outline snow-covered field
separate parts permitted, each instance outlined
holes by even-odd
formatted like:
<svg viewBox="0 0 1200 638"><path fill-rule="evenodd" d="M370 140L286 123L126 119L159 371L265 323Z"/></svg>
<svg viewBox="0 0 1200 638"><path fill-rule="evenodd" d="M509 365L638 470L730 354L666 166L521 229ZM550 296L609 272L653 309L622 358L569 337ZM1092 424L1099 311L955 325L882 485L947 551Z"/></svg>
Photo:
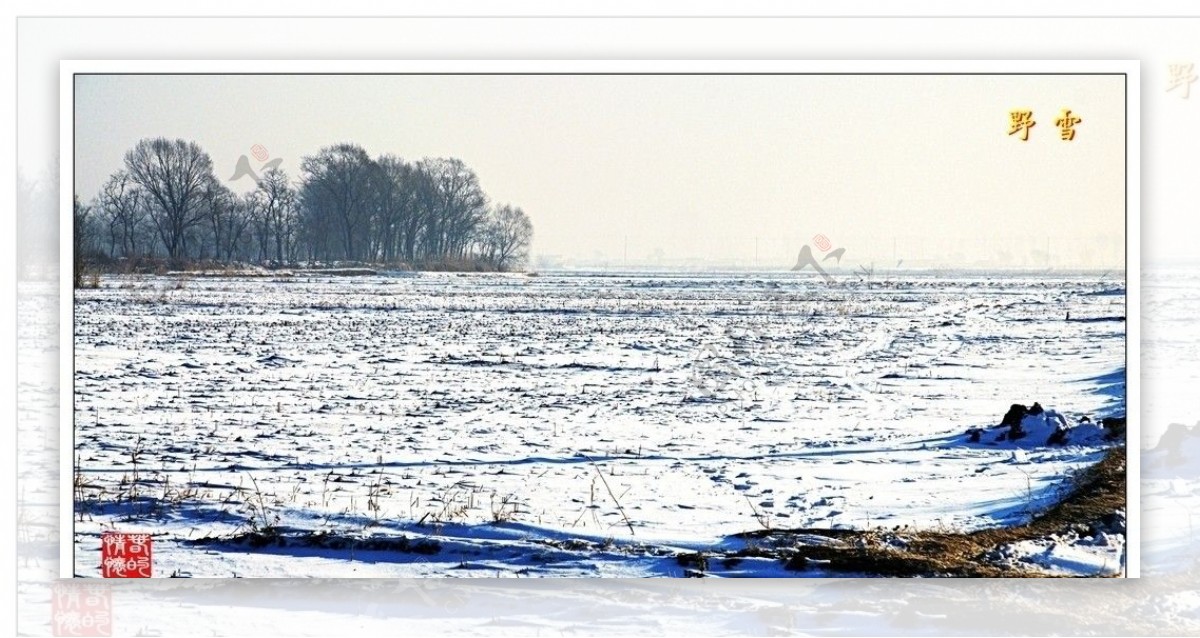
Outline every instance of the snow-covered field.
<svg viewBox="0 0 1200 638"><path fill-rule="evenodd" d="M1066 494L1075 472L1101 458L1107 446L1095 427L1079 428L1064 446L1046 446L1043 435L998 443L996 426L1011 404L1039 402L1069 422L1125 414L1125 296L1119 276L907 275L827 285L817 278L790 274L668 275L654 274L592 275L555 273L539 276L426 274L417 276L236 278L104 277L101 289L75 292L75 574L98 577L100 533L107 529L154 534L155 576L231 577L322 576L682 576L690 569L680 555L746 549L739 532L784 528L966 531L1026 521ZM1055 574L1119 574L1124 544L1123 529L1023 542L1004 548L1006 560ZM709 561L702 571L713 576L822 576L821 567L789 572L778 559ZM964 433L985 427L979 443Z"/></svg>

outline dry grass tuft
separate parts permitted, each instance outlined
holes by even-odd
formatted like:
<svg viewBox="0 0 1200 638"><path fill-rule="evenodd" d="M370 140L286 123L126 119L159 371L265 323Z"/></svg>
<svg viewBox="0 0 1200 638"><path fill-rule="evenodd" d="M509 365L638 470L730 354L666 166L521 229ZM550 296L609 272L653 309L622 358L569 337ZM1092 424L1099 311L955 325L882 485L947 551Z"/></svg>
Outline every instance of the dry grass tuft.
<svg viewBox="0 0 1200 638"><path fill-rule="evenodd" d="M800 545L790 549L786 567L793 570L820 569L828 571L895 577L933 576L981 577L1040 577L1045 575L1016 567L990 563L985 554L1004 544L1036 539L1064 532L1081 524L1109 522L1116 511L1126 508L1126 452L1124 448L1114 448L1098 463L1080 472L1074 479L1070 490L1063 500L1024 525L962 533L934 531L897 534L872 531L805 529L783 530L761 530L740 534L742 538L768 539L776 543L798 534L822 536L842 542L825 545Z"/></svg>

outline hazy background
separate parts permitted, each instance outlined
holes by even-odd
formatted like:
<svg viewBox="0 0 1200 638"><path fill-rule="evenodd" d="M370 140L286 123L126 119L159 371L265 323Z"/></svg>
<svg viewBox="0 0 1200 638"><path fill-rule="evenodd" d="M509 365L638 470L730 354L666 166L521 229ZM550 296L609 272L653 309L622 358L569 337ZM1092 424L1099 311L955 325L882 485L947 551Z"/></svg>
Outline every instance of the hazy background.
<svg viewBox="0 0 1200 638"><path fill-rule="evenodd" d="M478 172L483 189L497 202L522 206L534 221L533 266L790 268L800 247L820 232L846 251L840 266L921 267L1111 268L1124 263L1124 76L474 76L89 75L76 77L75 188L88 201L140 138L162 136L195 140L212 156L217 177L230 179L242 154L258 169L250 147L259 143L297 180L300 158L335 142L355 141L375 156L387 152L412 160L428 156L457 156ZM1010 109L1032 109L1036 123L1026 143L1008 135ZM1074 141L1063 142L1053 121L1068 107L1081 119ZM238 193L253 188L252 179L226 183Z"/></svg>

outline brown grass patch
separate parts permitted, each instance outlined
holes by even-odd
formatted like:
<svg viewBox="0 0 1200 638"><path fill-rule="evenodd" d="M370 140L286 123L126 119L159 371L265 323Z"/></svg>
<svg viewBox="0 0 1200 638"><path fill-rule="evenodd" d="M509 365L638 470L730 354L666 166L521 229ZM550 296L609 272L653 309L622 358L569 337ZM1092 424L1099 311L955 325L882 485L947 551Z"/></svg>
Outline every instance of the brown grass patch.
<svg viewBox="0 0 1200 638"><path fill-rule="evenodd" d="M1100 462L1082 471L1074 478L1071 490L1063 500L1023 525L961 533L928 531L896 534L874 531L802 529L784 530L762 530L740 534L742 538L768 539L777 544L796 534L815 535L835 539L842 543L821 546L801 545L788 550L787 569L799 570L817 568L835 572L858 573L890 577L938 576L977 577L1041 577L1045 574L1019 568L989 563L985 555L991 550L1005 544L1041 538L1066 531L1081 524L1108 523L1115 512L1126 507L1126 452L1124 448L1112 448ZM902 544L888 543L894 539L902 540Z"/></svg>

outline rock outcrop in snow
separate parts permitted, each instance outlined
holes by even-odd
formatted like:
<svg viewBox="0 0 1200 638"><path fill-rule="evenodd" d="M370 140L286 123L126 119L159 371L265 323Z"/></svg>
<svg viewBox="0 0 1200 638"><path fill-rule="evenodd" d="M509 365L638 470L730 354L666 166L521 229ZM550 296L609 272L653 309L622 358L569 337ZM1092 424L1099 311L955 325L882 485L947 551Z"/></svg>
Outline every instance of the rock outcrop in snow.
<svg viewBox="0 0 1200 638"><path fill-rule="evenodd" d="M1191 427L1180 423L1172 423L1161 437L1155 447L1148 451L1146 458L1147 469L1160 475L1194 478L1200 474L1200 421Z"/></svg>
<svg viewBox="0 0 1200 638"><path fill-rule="evenodd" d="M995 445L1004 445L1026 448L1054 445L1096 445L1115 440L1124 435L1125 417L1106 417L1097 425L1085 416L1082 422L1072 426L1061 413L1053 409L1046 409L1036 402L1030 407L1014 403L1003 417L1000 424L987 428L973 428L967 431L968 442Z"/></svg>

